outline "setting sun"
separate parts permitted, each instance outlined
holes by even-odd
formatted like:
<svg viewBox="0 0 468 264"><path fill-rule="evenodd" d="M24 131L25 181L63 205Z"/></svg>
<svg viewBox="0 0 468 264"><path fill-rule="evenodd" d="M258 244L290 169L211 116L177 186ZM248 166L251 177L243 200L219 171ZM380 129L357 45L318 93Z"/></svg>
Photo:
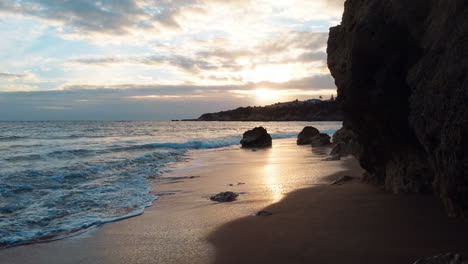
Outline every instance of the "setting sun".
<svg viewBox="0 0 468 264"><path fill-rule="evenodd" d="M252 93L256 98L259 101L269 101L273 99L278 96L278 91L275 91L267 89L256 89L252 91Z"/></svg>

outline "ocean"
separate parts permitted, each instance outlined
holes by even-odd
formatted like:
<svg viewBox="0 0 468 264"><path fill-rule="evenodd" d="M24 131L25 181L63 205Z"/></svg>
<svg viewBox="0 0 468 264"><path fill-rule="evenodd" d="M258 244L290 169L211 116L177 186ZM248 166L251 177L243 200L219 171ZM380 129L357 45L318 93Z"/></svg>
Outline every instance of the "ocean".
<svg viewBox="0 0 468 264"><path fill-rule="evenodd" d="M187 151L195 149L212 149L230 147L238 147L243 132L256 126L264 126L274 139L296 137L304 126L311 125L323 132L331 135L341 127L341 122L175 122L141 121L116 122L112 121L45 121L43 122L0 122L0 247L5 247L66 237L78 234L96 226L141 214L149 206L158 198L150 193L152 184L157 184L158 176L168 171L168 164L183 160Z"/></svg>

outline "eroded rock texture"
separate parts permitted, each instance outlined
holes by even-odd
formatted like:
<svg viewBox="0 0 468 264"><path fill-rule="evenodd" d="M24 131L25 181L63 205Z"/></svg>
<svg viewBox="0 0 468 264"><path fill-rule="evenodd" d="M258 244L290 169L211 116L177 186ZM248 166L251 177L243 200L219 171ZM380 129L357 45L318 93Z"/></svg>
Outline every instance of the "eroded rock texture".
<svg viewBox="0 0 468 264"><path fill-rule="evenodd" d="M338 88L338 98L344 111L344 125L355 133L362 150L360 158L361 164L368 172L367 179L385 186L395 192L434 192L441 197L451 215L467 215L468 201L468 162L467 158L468 110L468 0L346 0L342 24L331 29L328 47L328 64Z"/></svg>

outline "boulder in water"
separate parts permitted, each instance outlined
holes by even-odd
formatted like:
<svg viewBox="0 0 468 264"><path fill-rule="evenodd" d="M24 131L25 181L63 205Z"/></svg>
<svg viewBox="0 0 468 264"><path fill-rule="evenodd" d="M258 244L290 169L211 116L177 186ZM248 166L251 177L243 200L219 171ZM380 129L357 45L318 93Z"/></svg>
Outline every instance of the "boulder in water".
<svg viewBox="0 0 468 264"><path fill-rule="evenodd" d="M317 135L320 134L319 130L314 127L308 126L307 125L299 134L297 140L297 145L308 145L312 143L312 138Z"/></svg>
<svg viewBox="0 0 468 264"><path fill-rule="evenodd" d="M272 139L270 135L268 134L266 129L262 127L257 127L253 129L245 132L241 141L240 142L242 146L242 148L258 148L271 147L272 145Z"/></svg>

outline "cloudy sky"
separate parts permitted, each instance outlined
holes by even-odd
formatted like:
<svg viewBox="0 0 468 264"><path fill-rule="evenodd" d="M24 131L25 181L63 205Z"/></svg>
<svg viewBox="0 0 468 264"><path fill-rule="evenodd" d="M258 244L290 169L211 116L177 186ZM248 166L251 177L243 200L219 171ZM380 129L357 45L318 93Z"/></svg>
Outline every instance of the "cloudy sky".
<svg viewBox="0 0 468 264"><path fill-rule="evenodd" d="M326 65L326 44L329 27L340 23L344 0L66 0L0 0L0 58L0 120L108 120L163 120L196 117L203 113L250 105L262 105L282 101L314 98L335 93L335 87Z"/></svg>

